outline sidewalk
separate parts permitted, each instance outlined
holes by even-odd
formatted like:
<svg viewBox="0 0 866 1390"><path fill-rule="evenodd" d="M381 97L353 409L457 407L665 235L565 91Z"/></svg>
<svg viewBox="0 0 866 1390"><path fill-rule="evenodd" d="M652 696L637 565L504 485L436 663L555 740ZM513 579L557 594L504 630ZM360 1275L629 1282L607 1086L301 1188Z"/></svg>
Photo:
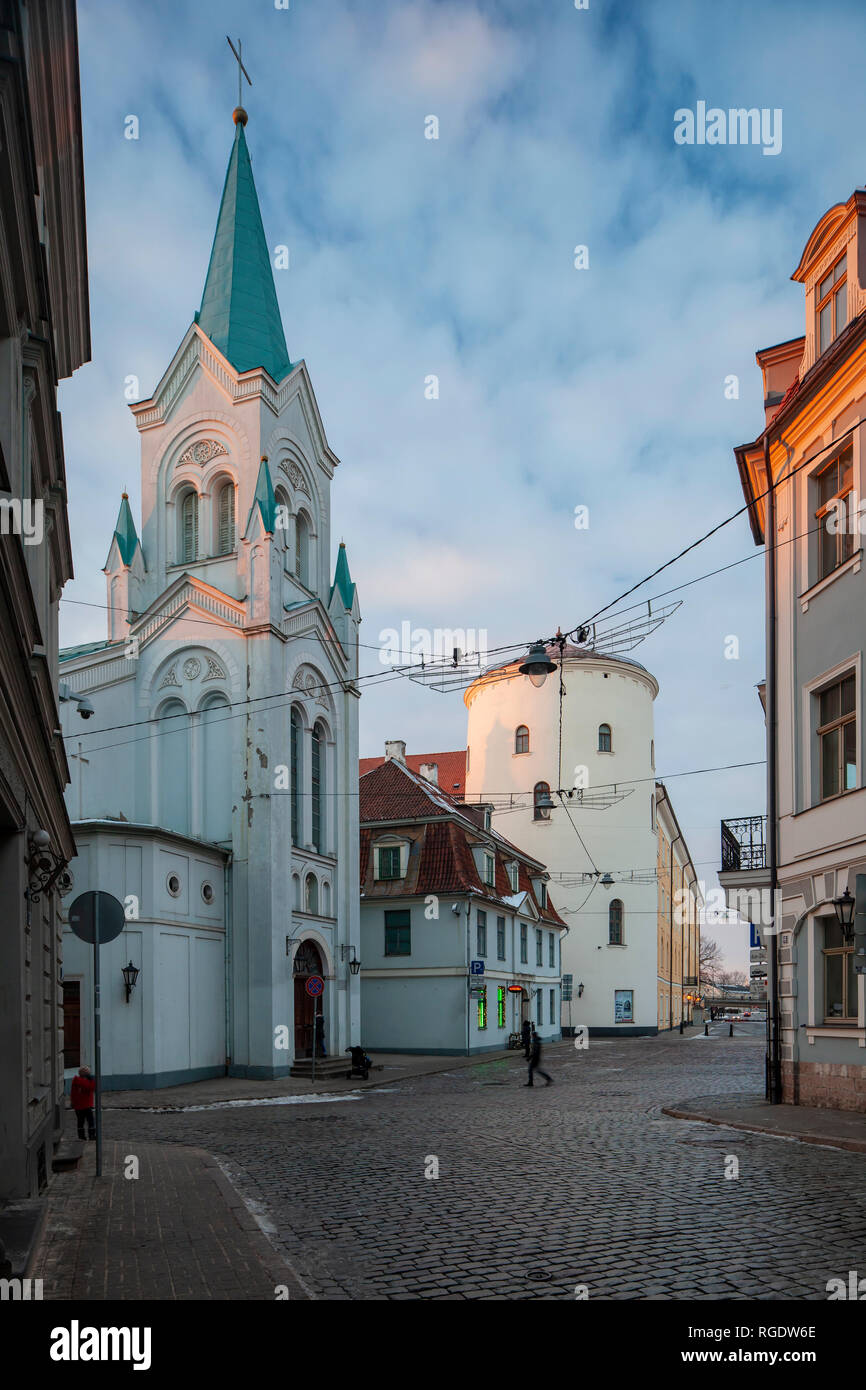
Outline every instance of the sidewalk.
<svg viewBox="0 0 866 1390"><path fill-rule="evenodd" d="M368 1081L332 1077L313 1083L304 1077L262 1081L231 1077L222 1077L165 1088L147 1090L104 1091L102 1109L149 1108L173 1109L224 1101L347 1092L387 1085L395 1081L422 1075L480 1065L510 1057L523 1058L521 1050L503 1050L465 1056L371 1054L374 1066ZM347 1057L346 1070L351 1065Z"/></svg>
<svg viewBox="0 0 866 1390"><path fill-rule="evenodd" d="M700 1097L662 1109L662 1113L673 1118L703 1122L857 1152L866 1153L866 1113L786 1104L772 1105L757 1094Z"/></svg>
<svg viewBox="0 0 866 1390"><path fill-rule="evenodd" d="M288 1265L283 1262L213 1158L202 1150L183 1146L137 1143L105 1142L102 1177L95 1177L95 1144L89 1144L79 1170L55 1176L47 1195L48 1215L32 1276L43 1280L45 1300L275 1300L277 1286L284 1286L291 1301L311 1297ZM130 1153L139 1160L139 1177L125 1177Z"/></svg>

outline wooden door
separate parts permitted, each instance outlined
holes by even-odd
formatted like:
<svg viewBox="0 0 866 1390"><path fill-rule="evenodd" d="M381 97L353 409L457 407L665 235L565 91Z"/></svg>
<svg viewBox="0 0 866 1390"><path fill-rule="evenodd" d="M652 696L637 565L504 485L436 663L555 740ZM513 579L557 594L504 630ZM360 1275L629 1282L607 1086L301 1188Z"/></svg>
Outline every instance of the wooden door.
<svg viewBox="0 0 866 1390"><path fill-rule="evenodd" d="M81 1000L80 995L80 981L62 982L63 994L64 1068L77 1068L81 1065L80 1042Z"/></svg>
<svg viewBox="0 0 866 1390"><path fill-rule="evenodd" d="M313 1057L314 1026L315 1016L322 1009L322 999L311 996L306 992L306 980L313 975L324 976L321 955L313 942L305 939L298 947L294 961L294 1010L295 1058Z"/></svg>

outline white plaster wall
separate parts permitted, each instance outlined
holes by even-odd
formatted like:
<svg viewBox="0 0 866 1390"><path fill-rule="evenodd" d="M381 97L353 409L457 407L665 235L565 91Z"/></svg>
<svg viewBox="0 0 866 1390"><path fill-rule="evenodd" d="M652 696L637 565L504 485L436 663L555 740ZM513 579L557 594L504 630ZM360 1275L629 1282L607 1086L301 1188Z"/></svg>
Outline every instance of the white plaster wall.
<svg viewBox="0 0 866 1390"><path fill-rule="evenodd" d="M657 1021L657 883L623 881L624 870L655 871L657 850L653 823L654 773L651 756L656 681L648 672L610 659L567 659L564 672L562 788L574 786L578 765L588 768L589 790L617 781L635 790L606 810L581 809L576 796L567 806L586 846L587 854L561 804L545 822L533 819L532 789L539 780L549 783L555 802L558 782L559 679L555 671L538 690L522 675L476 682L467 692L469 761L467 799L491 800L497 808L492 821L498 831L546 865L551 874L549 895L570 929L562 938L562 971L575 975L571 1022L614 1029L614 990L634 990L634 1027L655 1028ZM624 901L625 946L608 946L608 906L614 896ZM593 861L602 874L610 870L617 882L609 889L586 882L568 885L559 876L592 871ZM515 731L522 723L530 729L530 753L515 754ZM598 752L598 726L605 722L612 727L612 753ZM585 987L582 999L576 998L580 981ZM562 1022L570 1019L566 1004Z"/></svg>

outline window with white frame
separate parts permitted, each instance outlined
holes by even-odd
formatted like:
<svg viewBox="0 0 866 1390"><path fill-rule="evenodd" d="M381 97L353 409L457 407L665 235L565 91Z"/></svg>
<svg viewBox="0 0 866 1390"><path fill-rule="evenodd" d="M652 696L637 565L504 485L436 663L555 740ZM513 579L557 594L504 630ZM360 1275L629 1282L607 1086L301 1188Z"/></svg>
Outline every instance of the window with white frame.
<svg viewBox="0 0 866 1390"><path fill-rule="evenodd" d="M497 916L497 959L503 962L506 958L506 920L504 916Z"/></svg>
<svg viewBox="0 0 866 1390"><path fill-rule="evenodd" d="M857 746L856 679L853 671L815 695L817 724L816 731L818 744L820 800L825 801L857 788Z"/></svg>
<svg viewBox="0 0 866 1390"><path fill-rule="evenodd" d="M509 881L512 893L517 893L519 881L519 867L517 861L511 861L508 866L508 871Z"/></svg>
<svg viewBox="0 0 866 1390"><path fill-rule="evenodd" d="M811 478L814 489L817 547L817 568L816 581L825 577L849 559L854 552L857 516L853 517L855 527L851 526L852 517L850 513L853 482L853 450L851 444Z"/></svg>
<svg viewBox="0 0 866 1390"><path fill-rule="evenodd" d="M822 952L823 962L824 1018L827 1023L856 1022L858 1017L858 977L855 973L853 944L847 944L835 916L828 915L819 920L823 927L824 943Z"/></svg>
<svg viewBox="0 0 866 1390"><path fill-rule="evenodd" d="M495 887L495 857L491 854L484 854L484 881L486 886Z"/></svg>
<svg viewBox="0 0 866 1390"><path fill-rule="evenodd" d="M375 846L375 862L374 875L377 880L395 880L403 877L402 858L402 846L398 844L384 844Z"/></svg>
<svg viewBox="0 0 866 1390"><path fill-rule="evenodd" d="M486 958L487 954L487 916L485 911L478 910L477 914L476 931L476 955L480 958Z"/></svg>
<svg viewBox="0 0 866 1390"><path fill-rule="evenodd" d="M816 324L819 354L824 352L845 327L847 322L847 282L846 273L847 253L843 253L817 286L815 294Z"/></svg>

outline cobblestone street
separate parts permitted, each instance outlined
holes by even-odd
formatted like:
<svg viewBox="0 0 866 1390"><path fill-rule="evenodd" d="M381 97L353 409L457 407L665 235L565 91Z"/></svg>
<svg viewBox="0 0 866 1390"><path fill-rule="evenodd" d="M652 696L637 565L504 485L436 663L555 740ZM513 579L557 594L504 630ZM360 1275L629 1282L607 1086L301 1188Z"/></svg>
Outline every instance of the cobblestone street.
<svg viewBox="0 0 866 1390"><path fill-rule="evenodd" d="M593 1041L586 1052L564 1043L545 1052L555 1083L526 1095L524 1069L518 1056L362 1092L357 1100L310 1105L224 1107L183 1113L107 1112L106 1135L134 1151L135 1140L194 1145L215 1155L310 1294L319 1298L575 1298L577 1285L585 1285L589 1299L826 1299L826 1281L858 1268L866 1243L863 1155L668 1118L660 1107L704 1095L757 1093L763 1081L763 1039L695 1036ZM728 1155L739 1160L739 1179L725 1179ZM432 1156L438 1161L438 1179L424 1177Z"/></svg>

